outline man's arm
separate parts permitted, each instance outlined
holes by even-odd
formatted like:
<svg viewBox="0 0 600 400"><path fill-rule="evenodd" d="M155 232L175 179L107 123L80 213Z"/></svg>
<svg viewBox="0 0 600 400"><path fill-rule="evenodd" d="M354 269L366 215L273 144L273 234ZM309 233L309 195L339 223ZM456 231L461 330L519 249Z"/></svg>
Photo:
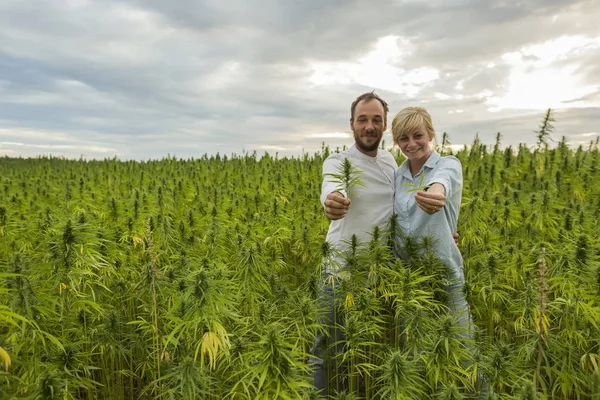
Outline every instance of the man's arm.
<svg viewBox="0 0 600 400"><path fill-rule="evenodd" d="M338 189L338 183L330 181L330 174L334 174L338 170L341 160L334 156L330 156L324 161L322 170L323 178L321 194L320 199L326 215L328 219L333 220L343 219L350 205L350 201L346 196L346 194Z"/></svg>

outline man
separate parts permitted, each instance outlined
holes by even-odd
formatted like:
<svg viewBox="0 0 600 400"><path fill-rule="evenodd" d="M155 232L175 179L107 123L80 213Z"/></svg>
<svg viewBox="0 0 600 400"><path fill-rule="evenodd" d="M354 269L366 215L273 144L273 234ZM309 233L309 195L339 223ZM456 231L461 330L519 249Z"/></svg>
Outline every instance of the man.
<svg viewBox="0 0 600 400"><path fill-rule="evenodd" d="M394 173L398 166L391 152L378 148L387 127L388 104L372 91L357 97L351 105L350 127L354 135L354 144L348 150L330 155L323 164L323 180L320 200L327 216L331 221L326 238L335 254L345 251L353 234L358 238L363 244L371 240L370 234L376 226L385 230L393 214L394 190ZM323 292L321 298L322 305L328 310L323 323L330 327L334 326L333 286L330 281L344 276L341 257L333 255L334 263L325 262L323 272ZM321 335L315 339L315 345L312 352L318 359L311 359L314 369L314 386L326 396L329 382L327 374L330 357L326 356L327 335ZM340 191L337 183L332 181L329 174L336 174L346 157L355 169L361 171L359 177L364 186L355 186L350 194ZM334 343L342 339L338 331L330 328L329 342ZM431 205L443 206L443 202L431 198ZM343 381L340 388L344 389Z"/></svg>
<svg viewBox="0 0 600 400"><path fill-rule="evenodd" d="M326 239L337 251L344 250L344 242L350 239L355 233L358 239L364 242L369 240L369 234L375 226L385 227L393 213L394 185L394 172L398 166L393 156L387 150L378 149L387 125L388 104L374 93L370 92L361 95L351 105L350 127L354 135L355 143L348 150L330 155L323 164L323 177L321 200L328 218L332 220ZM338 191L338 184L331 181L328 174L336 173L346 157L354 168L361 171L359 177L364 186L355 186L350 196L346 193Z"/></svg>
<svg viewBox="0 0 600 400"><path fill-rule="evenodd" d="M321 200L327 216L331 221L326 240L330 244L335 262L324 262L323 275L323 290L320 300L322 305L327 311L322 322L328 327L329 335L321 334L316 338L312 353L319 359L311 359L314 368L313 383L316 389L320 390L322 395L328 395L329 378L328 373L332 354L327 354L329 346L327 342L332 343L338 342L341 338L339 331L335 329L333 291L331 278L338 279L343 273L341 269L341 257L334 255L343 251L354 233L361 242L369 241L369 235L375 226L385 227L393 213L394 187L394 173L397 168L397 162L387 150L378 149L387 125L388 104L372 91L358 96L351 105L350 127L354 135L355 143L348 150L330 155L323 164L323 178ZM332 181L329 174L336 174L346 157L354 169L362 171L359 177L363 185L354 186L349 194L339 190L338 183ZM335 389L340 391L346 388L342 381Z"/></svg>

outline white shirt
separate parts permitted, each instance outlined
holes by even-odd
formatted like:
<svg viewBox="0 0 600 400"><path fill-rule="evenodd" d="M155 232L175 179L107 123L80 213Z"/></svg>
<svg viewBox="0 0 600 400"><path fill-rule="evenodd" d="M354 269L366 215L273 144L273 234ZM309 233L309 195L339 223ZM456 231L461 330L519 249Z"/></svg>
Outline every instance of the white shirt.
<svg viewBox="0 0 600 400"><path fill-rule="evenodd" d="M339 184L331 181L330 173L338 173L338 169L346 157L351 161L353 168L362 171L359 175L360 179L365 186L356 185L351 190L350 198L351 204L346 216L340 220L331 221L326 239L339 253L346 250L353 234L364 244L371 240L371 234L375 226L379 226L381 230L386 230L393 214L394 196L394 173L397 168L397 164L392 154L385 150L378 149L376 157L369 156L361 152L353 145L348 150L330 155L323 164L323 180L320 200L323 205L328 194L338 190ZM327 264L324 272L334 273ZM336 257L337 261L341 263L342 257ZM344 196L348 195L341 191Z"/></svg>

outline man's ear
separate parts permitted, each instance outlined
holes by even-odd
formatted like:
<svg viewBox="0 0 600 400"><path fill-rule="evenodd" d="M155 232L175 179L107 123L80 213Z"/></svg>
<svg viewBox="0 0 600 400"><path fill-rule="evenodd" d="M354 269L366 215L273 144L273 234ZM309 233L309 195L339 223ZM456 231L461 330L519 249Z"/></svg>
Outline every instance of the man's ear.
<svg viewBox="0 0 600 400"><path fill-rule="evenodd" d="M353 120L351 117L349 121L350 127L352 132L354 131L353 126Z"/></svg>

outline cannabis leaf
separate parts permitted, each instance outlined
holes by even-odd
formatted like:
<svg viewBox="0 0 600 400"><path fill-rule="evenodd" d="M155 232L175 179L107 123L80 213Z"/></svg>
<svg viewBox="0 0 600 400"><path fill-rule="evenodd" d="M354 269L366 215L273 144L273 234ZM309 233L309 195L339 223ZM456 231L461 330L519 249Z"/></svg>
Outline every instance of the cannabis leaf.
<svg viewBox="0 0 600 400"><path fill-rule="evenodd" d="M419 191L425 191L432 185L423 185L425 176L424 172L423 172L419 181L419 184L417 185L410 183L401 185L403 186L411 188L412 189L407 190L407 194L408 193Z"/></svg>
<svg viewBox="0 0 600 400"><path fill-rule="evenodd" d="M335 191L339 192L344 190L349 198L350 197L354 187L359 185L364 187L365 185L360 178L360 174L364 171L354 168L350 160L346 157L342 163L336 168L336 173L329 173L324 175L331 177L330 182L339 184Z"/></svg>

